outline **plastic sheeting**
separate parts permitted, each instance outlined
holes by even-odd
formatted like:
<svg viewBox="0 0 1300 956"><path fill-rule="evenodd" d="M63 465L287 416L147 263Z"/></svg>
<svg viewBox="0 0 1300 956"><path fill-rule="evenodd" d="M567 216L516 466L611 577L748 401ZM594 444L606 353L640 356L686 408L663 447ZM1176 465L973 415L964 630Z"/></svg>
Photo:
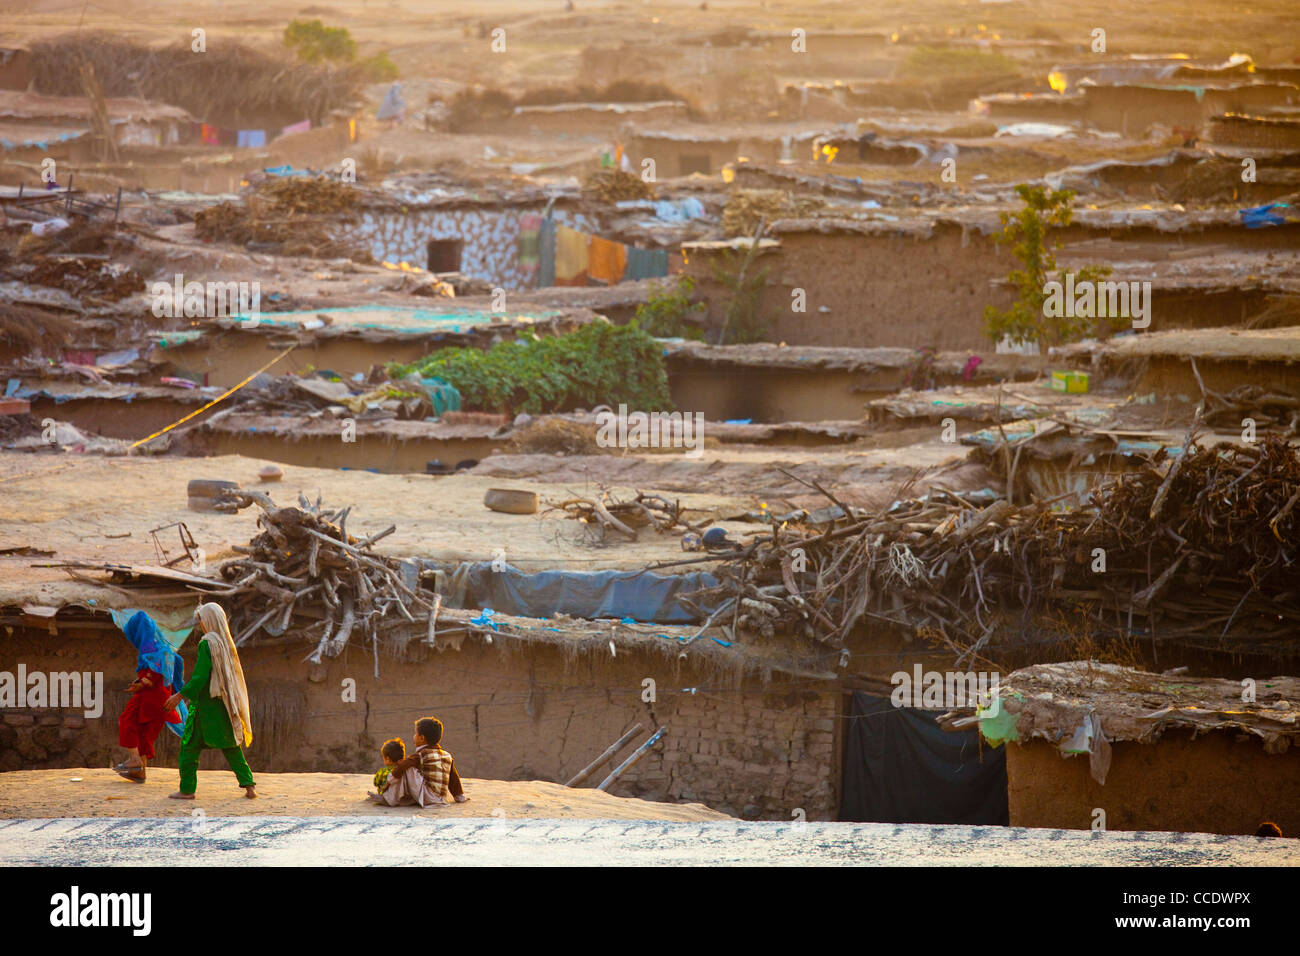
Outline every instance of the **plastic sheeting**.
<svg viewBox="0 0 1300 956"><path fill-rule="evenodd" d="M979 747L978 731L948 732L938 726L935 716L921 710L895 707L889 698L854 692L847 726L840 820L850 821L1008 825L1009 821L1005 748Z"/></svg>
<svg viewBox="0 0 1300 956"><path fill-rule="evenodd" d="M663 576L644 571L606 571L588 572L561 570L525 572L508 565L497 571L491 562L474 562L441 569L447 576L440 586L445 606L456 608L492 608L500 613L548 619L557 613L589 619L605 618L628 619L641 623L688 624L697 621L700 615L679 600L681 595L719 584L715 576L705 572Z"/></svg>

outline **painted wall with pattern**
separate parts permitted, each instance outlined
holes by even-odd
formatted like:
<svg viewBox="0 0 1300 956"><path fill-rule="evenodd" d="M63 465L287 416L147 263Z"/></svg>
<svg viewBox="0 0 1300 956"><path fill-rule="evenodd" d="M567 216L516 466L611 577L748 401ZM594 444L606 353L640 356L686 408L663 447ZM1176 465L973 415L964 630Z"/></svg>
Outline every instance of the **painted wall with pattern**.
<svg viewBox="0 0 1300 956"><path fill-rule="evenodd" d="M378 260L427 268L427 243L433 239L461 239L464 244L461 260L461 273L509 290L528 286L516 262L520 215L528 213L542 214L545 205L513 206L507 209L462 208L413 210L405 214L363 211L355 222L345 227L343 238L364 244ZM597 232L600 224L593 216L557 208L552 211L553 219L559 224L590 232Z"/></svg>

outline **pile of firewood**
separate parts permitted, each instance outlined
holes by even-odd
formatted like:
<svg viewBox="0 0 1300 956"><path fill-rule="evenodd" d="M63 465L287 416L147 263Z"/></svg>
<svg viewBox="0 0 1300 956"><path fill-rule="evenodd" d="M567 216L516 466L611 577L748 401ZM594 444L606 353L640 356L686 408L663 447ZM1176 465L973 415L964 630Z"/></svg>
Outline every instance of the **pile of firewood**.
<svg viewBox="0 0 1300 956"><path fill-rule="evenodd" d="M394 526L360 540L347 534L346 522L351 509L322 510L319 497L314 504L299 495L299 507L277 507L266 494L243 490L236 494L263 508L257 522L262 531L246 545L233 548L241 556L223 564L218 573L230 586L222 595L238 645L263 629L275 636L293 630L320 637L308 660L319 662L322 656L337 656L357 632L365 636L376 646L381 638L408 640L417 629L431 639L440 602L438 596L421 592L403 581L398 561L373 553L372 544L397 530Z"/></svg>
<svg viewBox="0 0 1300 956"><path fill-rule="evenodd" d="M1284 642L1294 642L1300 620L1300 565L1293 550L1300 537L1300 451L1274 434L1256 444L1226 449L1190 445L1178 456L1160 455L1146 467L1099 487L1082 507L1060 511L1047 501L1020 506L936 489L924 497L901 500L876 515L839 504L845 516L819 531L802 525L777 527L728 553L716 571L720 585L694 595L695 605L715 608L708 621L766 634L792 631L840 647L858 623L894 625L967 657L998 644L1004 649L1051 642L1064 619L1077 622L1098 645L1112 639L1174 640L1206 647L1282 651Z"/></svg>
<svg viewBox="0 0 1300 956"><path fill-rule="evenodd" d="M619 500L606 489L592 498L572 498L555 506L568 517L574 518L586 525L601 529L601 533L613 532L629 540L637 540L641 529L650 528L659 533L668 533L679 529L698 530L711 522L707 515L697 524L686 519L687 509L678 501L670 501L658 495L650 495L639 492L631 500Z"/></svg>

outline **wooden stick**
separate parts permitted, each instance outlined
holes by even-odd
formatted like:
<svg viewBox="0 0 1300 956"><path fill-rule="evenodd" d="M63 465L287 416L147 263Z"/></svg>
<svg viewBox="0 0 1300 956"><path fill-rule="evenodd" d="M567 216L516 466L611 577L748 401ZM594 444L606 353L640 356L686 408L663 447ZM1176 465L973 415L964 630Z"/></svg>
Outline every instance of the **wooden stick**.
<svg viewBox="0 0 1300 956"><path fill-rule="evenodd" d="M628 731L590 763L567 783L566 787L575 787L592 775L595 771L609 760L628 743L641 732L643 724L637 723L632 729Z"/></svg>
<svg viewBox="0 0 1300 956"><path fill-rule="evenodd" d="M597 790L604 791L611 785L624 773L639 761L661 738L668 728L668 724L661 727L622 763L603 780L601 784L596 787Z"/></svg>
<svg viewBox="0 0 1300 956"><path fill-rule="evenodd" d="M429 613L428 622L428 628L426 638L426 643L432 646L436 646L436 622L443 596L439 593L435 593L433 602Z"/></svg>

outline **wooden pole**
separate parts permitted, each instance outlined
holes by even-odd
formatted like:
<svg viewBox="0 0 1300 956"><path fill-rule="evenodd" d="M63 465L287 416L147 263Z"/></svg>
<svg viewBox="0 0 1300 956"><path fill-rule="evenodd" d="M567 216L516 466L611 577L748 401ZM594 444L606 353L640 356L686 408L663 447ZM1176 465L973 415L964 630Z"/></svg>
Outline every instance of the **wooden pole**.
<svg viewBox="0 0 1300 956"><path fill-rule="evenodd" d="M566 784L569 787L574 787L584 781L635 737L642 729L642 724L638 723Z"/></svg>
<svg viewBox="0 0 1300 956"><path fill-rule="evenodd" d="M667 724L660 728L608 776L596 789L604 791L612 784L627 770L637 763L663 735L667 729Z"/></svg>

